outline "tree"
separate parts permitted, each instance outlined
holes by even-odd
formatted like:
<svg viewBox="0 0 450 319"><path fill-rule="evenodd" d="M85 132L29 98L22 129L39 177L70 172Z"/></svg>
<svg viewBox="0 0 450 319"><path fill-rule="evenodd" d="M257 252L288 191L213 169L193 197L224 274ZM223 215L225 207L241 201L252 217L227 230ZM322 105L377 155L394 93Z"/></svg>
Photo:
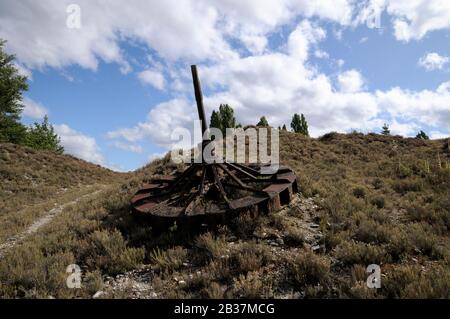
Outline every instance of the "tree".
<svg viewBox="0 0 450 319"><path fill-rule="evenodd" d="M258 126L268 127L269 125L269 124L266 118L264 117L266 116L262 116L259 121L257 125Z"/></svg>
<svg viewBox="0 0 450 319"><path fill-rule="evenodd" d="M305 136L309 136L309 134L308 125L305 117L304 114L299 115L296 113L295 113L292 119L291 124L291 128L292 128L294 132L299 133Z"/></svg>
<svg viewBox="0 0 450 319"><path fill-rule="evenodd" d="M30 147L40 150L47 150L55 152L61 154L65 151L58 136L54 131L53 125L49 124L47 114L41 124L36 122L28 130L26 137L25 144Z"/></svg>
<svg viewBox="0 0 450 319"><path fill-rule="evenodd" d="M7 54L4 50L5 41L0 39L0 142L23 143L26 135L26 129L24 125L19 122L21 113L23 109L22 100L22 92L28 90L27 79L25 76L21 76L13 63L15 58L14 55Z"/></svg>
<svg viewBox="0 0 450 319"><path fill-rule="evenodd" d="M420 131L416 136L417 139L429 140L429 136L422 130L420 130Z"/></svg>
<svg viewBox="0 0 450 319"><path fill-rule="evenodd" d="M284 123L282 129L282 130L287 131L286 125Z"/></svg>
<svg viewBox="0 0 450 319"><path fill-rule="evenodd" d="M234 115L234 111L232 107L227 104L222 104L219 106L219 110L218 112L214 111L212 113L210 123L210 128L214 127L220 129L225 136L226 133L226 129L229 128L235 128L236 126L236 121Z"/></svg>
<svg viewBox="0 0 450 319"><path fill-rule="evenodd" d="M210 128L217 128L221 129L221 120L219 112L216 112L214 109L211 115L210 122Z"/></svg>
<svg viewBox="0 0 450 319"><path fill-rule="evenodd" d="M389 135L390 135L389 125L385 123L383 124L385 125L383 125L381 134L384 135L388 136Z"/></svg>

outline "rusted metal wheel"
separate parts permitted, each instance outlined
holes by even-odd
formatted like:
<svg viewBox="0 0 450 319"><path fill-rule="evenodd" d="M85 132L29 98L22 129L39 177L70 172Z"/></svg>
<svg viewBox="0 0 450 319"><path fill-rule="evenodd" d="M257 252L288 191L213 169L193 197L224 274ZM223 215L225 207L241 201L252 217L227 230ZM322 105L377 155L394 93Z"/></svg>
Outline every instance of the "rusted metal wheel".
<svg viewBox="0 0 450 319"><path fill-rule="evenodd" d="M135 194L131 201L133 213L137 216L150 221L154 229L162 229L175 223L183 227L205 224L211 225L225 223L242 212L250 212L254 214L278 210L282 206L289 203L293 195L298 192L296 177L292 170L285 167L279 168L277 172L269 175L260 173L262 166L254 165L244 165L236 163L209 163L204 162L192 164L181 175L163 176L153 179ZM193 81L198 112L202 127L203 137L207 129L200 83L195 64L192 68ZM202 143L201 152L211 142L207 140Z"/></svg>
<svg viewBox="0 0 450 319"><path fill-rule="evenodd" d="M281 206L288 204L291 200L294 194L298 192L296 177L290 168L282 167L274 174L269 175L260 173L257 166L250 166L234 163L226 163L216 164L193 164L178 176L161 176L152 180L136 193L132 200L133 213L141 218L147 219L153 225L157 227L166 227L174 224L181 225L205 224L210 225L225 223L242 212L250 212L256 214L279 210Z"/></svg>

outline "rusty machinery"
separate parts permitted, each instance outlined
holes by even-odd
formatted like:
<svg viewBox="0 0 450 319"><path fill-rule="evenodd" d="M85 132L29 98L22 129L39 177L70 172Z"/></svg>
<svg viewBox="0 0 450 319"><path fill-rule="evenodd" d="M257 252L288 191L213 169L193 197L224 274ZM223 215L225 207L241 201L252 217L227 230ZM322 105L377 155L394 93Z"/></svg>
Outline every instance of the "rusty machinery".
<svg viewBox="0 0 450 319"><path fill-rule="evenodd" d="M207 163L203 161L199 163L192 163L182 174L155 177L135 194L131 201L133 214L150 222L153 228L166 227L175 223L182 226L219 224L224 223L244 212L249 212L255 215L279 210L282 206L287 205L298 191L296 177L293 171L286 167L280 167L277 172L268 175L261 173L261 165L246 165L228 162L220 163ZM191 68L199 118L201 121L203 134L207 131L207 127L203 103L201 88L196 66L194 64ZM201 151L211 141L203 141Z"/></svg>

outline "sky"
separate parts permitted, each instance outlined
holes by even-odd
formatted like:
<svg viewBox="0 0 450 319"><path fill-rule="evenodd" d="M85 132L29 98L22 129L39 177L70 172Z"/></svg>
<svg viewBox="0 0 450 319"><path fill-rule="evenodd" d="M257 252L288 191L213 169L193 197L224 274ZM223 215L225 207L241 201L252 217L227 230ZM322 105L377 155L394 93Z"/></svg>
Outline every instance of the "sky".
<svg viewBox="0 0 450 319"><path fill-rule="evenodd" d="M422 129L432 138L450 137L450 1L446 0L310 0L227 0L217 1L195 0L142 1L60 0L1 0L0 5L0 38L7 40L6 51L16 56L16 65L20 72L28 77L29 89L24 95L22 121L27 124L39 121L47 114L67 152L82 159L119 171L134 170L167 152L173 144L172 134L177 127L193 128L197 115L190 71L190 64L197 64L203 91L207 118L222 103L228 103L234 108L238 123L255 125L263 114L272 126L289 126L294 113L303 113L308 121L311 136L316 137L331 131L348 132L355 130L363 132L379 132L384 123L388 123L392 134L414 136Z"/></svg>

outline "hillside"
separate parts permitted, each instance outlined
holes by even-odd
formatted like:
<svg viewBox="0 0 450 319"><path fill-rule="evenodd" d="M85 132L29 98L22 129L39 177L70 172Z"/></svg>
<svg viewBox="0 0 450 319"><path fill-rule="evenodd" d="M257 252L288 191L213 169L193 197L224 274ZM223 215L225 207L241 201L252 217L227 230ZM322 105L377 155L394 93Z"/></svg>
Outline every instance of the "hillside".
<svg viewBox="0 0 450 319"><path fill-rule="evenodd" d="M447 140L428 141L391 136L329 133L317 140L288 132L281 132L281 161L295 170L301 190L297 200L281 211L255 219L245 214L219 230L189 235L176 230L156 237L152 235L149 227L133 220L129 213L129 200L140 185L156 173L169 172L177 168L169 163L168 158L157 160L128 176L119 176L95 166L71 168L72 178L41 173L39 183L53 189L98 183L111 185L99 195L89 197L66 207L50 222L0 258L0 296L5 297L97 297L138 298L201 297L264 297L287 298L322 297L330 298L345 297L357 298L390 297L449 297L450 285L450 154ZM55 171L53 157L27 150L27 159L17 159L24 168L7 168L2 164L2 176L9 176L10 184L19 195L21 187L27 192L33 192L26 177L17 177L33 171L25 168L31 163L46 161L47 168L39 171ZM65 285L65 267L73 263L80 265L83 271L82 289L68 289ZM365 268L370 264L380 264L382 274L381 289L367 289ZM7 145L9 157L15 156L11 145ZM59 166L58 171L64 171L68 167ZM77 160L64 156L68 162ZM83 170L93 170L84 176Z"/></svg>
<svg viewBox="0 0 450 319"><path fill-rule="evenodd" d="M122 181L128 175L118 173L73 157L69 155L60 155L45 151L38 151L28 147L12 144L0 144L0 177L1 181L0 188L0 223L3 227L0 231L0 242L17 235L38 221L40 217L45 216L47 211L75 200L84 195L97 190L102 187Z"/></svg>
<svg viewBox="0 0 450 319"><path fill-rule="evenodd" d="M28 205L32 205L48 198L73 188L98 183L107 183L116 179L121 175L105 168L76 158L69 155L61 155L50 152L42 151L38 151L28 147L12 144L0 144L0 178L2 182L0 186L0 210L2 213L10 211L12 209L16 210Z"/></svg>

